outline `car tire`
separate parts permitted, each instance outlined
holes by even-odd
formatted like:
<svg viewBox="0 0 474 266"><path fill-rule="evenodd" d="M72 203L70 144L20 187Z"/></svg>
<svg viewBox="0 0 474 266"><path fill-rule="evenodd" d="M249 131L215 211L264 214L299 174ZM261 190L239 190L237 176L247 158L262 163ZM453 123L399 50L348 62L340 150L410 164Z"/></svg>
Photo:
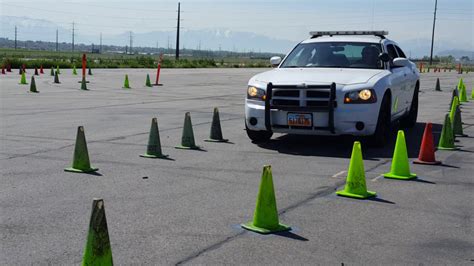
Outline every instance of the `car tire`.
<svg viewBox="0 0 474 266"><path fill-rule="evenodd" d="M252 130L247 127L247 125L245 125L246 127L246 131L249 138L255 143L260 143L268 141L272 137L273 133L269 131L264 130L262 131L258 131Z"/></svg>
<svg viewBox="0 0 474 266"><path fill-rule="evenodd" d="M391 120L391 101L390 97L388 93L386 93L383 98L380 108L377 123L376 129L373 135L369 136L368 143L369 145L375 147L382 147L387 144L390 138L392 125Z"/></svg>
<svg viewBox="0 0 474 266"><path fill-rule="evenodd" d="M409 113L400 120L400 126L403 128L412 128L416 125L418 112L418 105L419 85L417 84L416 86L411 104Z"/></svg>

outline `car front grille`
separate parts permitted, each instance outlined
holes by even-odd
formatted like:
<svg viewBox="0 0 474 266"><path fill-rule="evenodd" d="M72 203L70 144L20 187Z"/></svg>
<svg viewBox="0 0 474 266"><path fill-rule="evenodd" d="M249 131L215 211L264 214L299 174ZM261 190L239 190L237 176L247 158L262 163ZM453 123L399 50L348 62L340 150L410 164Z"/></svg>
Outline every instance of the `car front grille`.
<svg viewBox="0 0 474 266"><path fill-rule="evenodd" d="M272 108L285 110L286 109L296 110L300 109L302 110L311 109L311 111L326 110L328 109L331 95L331 84L326 85L304 85L300 86L292 85L273 85L272 89L271 104ZM335 104L334 100L333 104Z"/></svg>

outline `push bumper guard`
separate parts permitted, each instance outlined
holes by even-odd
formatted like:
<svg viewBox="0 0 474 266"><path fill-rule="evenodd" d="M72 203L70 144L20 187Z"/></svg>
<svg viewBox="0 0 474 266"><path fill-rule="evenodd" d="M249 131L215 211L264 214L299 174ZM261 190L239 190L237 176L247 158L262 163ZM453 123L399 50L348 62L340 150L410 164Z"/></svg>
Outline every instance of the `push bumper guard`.
<svg viewBox="0 0 474 266"><path fill-rule="evenodd" d="M272 83L268 83L267 86L265 102L265 124L266 130L272 132L271 115L271 110L293 111L300 112L328 112L328 123L327 127L312 127L313 130L328 130L333 134L335 133L334 120L334 110L337 106L336 97L336 84L333 82L330 86L324 85L306 85L301 87L297 87L292 85L273 85ZM273 89L289 89L287 88L302 89L307 89L316 90L324 92L328 92L329 96L326 104L322 106L292 106L272 105ZM287 127L285 126L276 126L279 127Z"/></svg>

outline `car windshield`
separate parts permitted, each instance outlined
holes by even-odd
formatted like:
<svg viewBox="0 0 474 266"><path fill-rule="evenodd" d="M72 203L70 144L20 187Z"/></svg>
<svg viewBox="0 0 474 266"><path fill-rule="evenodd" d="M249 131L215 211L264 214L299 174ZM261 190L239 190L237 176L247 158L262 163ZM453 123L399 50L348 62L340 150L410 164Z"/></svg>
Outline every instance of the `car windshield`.
<svg viewBox="0 0 474 266"><path fill-rule="evenodd" d="M383 62L379 59L379 55L381 52L381 45L377 43L343 42L317 42L315 43L301 43L290 53L280 67L283 68L325 68L329 67L336 68L353 68L376 69L383 69Z"/></svg>

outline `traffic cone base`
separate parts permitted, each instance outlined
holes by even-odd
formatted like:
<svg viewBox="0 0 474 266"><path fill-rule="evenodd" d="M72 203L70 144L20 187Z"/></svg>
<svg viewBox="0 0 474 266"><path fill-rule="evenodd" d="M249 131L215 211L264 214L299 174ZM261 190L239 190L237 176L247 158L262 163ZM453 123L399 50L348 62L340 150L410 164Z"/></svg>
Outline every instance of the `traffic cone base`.
<svg viewBox="0 0 474 266"><path fill-rule="evenodd" d="M177 149L181 149L190 150L199 150L202 148L198 146L197 145L189 147L184 146L180 145L174 147Z"/></svg>
<svg viewBox="0 0 474 266"><path fill-rule="evenodd" d="M414 164L418 164L433 165L439 165L443 162L439 161L424 161L417 159L416 158L413 162Z"/></svg>
<svg viewBox="0 0 474 266"><path fill-rule="evenodd" d="M266 234L290 230L292 228L290 226L283 224L282 225L279 221L276 200L272 177L271 166L269 165L264 166L257 197L256 204L252 221L242 224L241 223L241 227L248 230L263 234Z"/></svg>
<svg viewBox="0 0 474 266"><path fill-rule="evenodd" d="M163 155L165 154L159 155L155 155L144 153L146 154L142 154L138 155L141 157L148 158L155 158L164 159L169 158L169 155Z"/></svg>
<svg viewBox="0 0 474 266"><path fill-rule="evenodd" d="M279 232L287 231L291 230L291 227L287 225L283 224L278 224L278 227L269 229L265 228L258 227L254 225L252 221L240 225L242 228L255 232L262 234L267 234Z"/></svg>
<svg viewBox="0 0 474 266"><path fill-rule="evenodd" d="M206 139L203 141L210 142L217 142L215 143L223 142L227 142L230 140L226 139L222 139L218 140L212 139Z"/></svg>
<svg viewBox="0 0 474 266"><path fill-rule="evenodd" d="M407 176L396 175L396 174L391 173L387 173L383 175L385 176L383 177L391 179L408 180L414 179L418 176L416 174L412 173L411 173Z"/></svg>
<svg viewBox="0 0 474 266"><path fill-rule="evenodd" d="M89 173L98 171L100 169L96 168L84 169L85 170L79 169L75 169L77 168L68 167L70 168L66 168L63 170L67 172L82 173Z"/></svg>
<svg viewBox="0 0 474 266"><path fill-rule="evenodd" d="M352 193L342 190L340 191L336 191L336 195L346 197L360 199L365 199L373 197L376 197L376 192L370 191L366 191L366 193L361 195L362 194L356 194Z"/></svg>
<svg viewBox="0 0 474 266"><path fill-rule="evenodd" d="M438 145L437 149L440 150L459 150L459 148L457 147L439 147Z"/></svg>

